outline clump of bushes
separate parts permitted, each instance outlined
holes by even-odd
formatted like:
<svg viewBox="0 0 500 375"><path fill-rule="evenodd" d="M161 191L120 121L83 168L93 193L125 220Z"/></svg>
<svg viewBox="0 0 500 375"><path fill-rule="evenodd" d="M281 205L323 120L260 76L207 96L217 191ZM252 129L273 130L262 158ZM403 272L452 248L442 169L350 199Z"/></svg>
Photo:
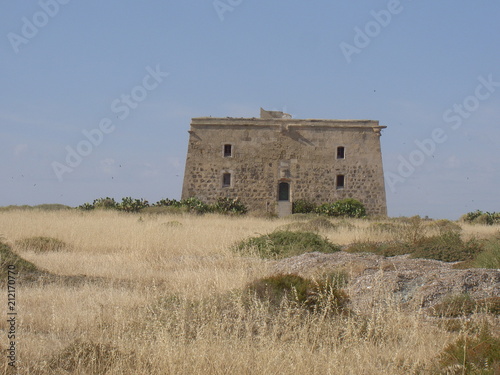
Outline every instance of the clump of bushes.
<svg viewBox="0 0 500 375"><path fill-rule="evenodd" d="M462 215L461 220L468 223L479 224L487 225L500 224L500 212L484 212L480 210L475 211L471 212Z"/></svg>
<svg viewBox="0 0 500 375"><path fill-rule="evenodd" d="M262 258L273 258L275 259L284 258L314 251L326 253L333 253L341 250L339 246L331 243L329 240L320 236L316 233L296 231L276 231L269 234L248 238L235 245L235 250L238 252L248 253L255 252Z"/></svg>
<svg viewBox="0 0 500 375"><path fill-rule="evenodd" d="M327 309L332 312L339 313L346 310L349 299L346 293L340 289L343 286L337 281L345 279L334 276L321 281L317 281L309 279L293 274L280 274L259 279L247 285L244 289L245 294L258 299L263 302L268 302L272 308L280 308L285 299L289 301L294 302L300 307L305 308L311 311L323 311Z"/></svg>
<svg viewBox="0 0 500 375"><path fill-rule="evenodd" d="M117 205L117 209L121 211L128 212L138 212L143 209L150 206L147 200L141 199L134 199L130 197L124 197L126 198L122 198L122 202Z"/></svg>
<svg viewBox="0 0 500 375"><path fill-rule="evenodd" d="M448 262L453 262L471 260L483 250L483 244L474 238L466 241L462 240L460 234L455 232L445 232L444 234L423 238L412 246L412 257L417 258L433 259Z"/></svg>
<svg viewBox="0 0 500 375"><path fill-rule="evenodd" d="M360 218L366 216L366 211L364 205L360 202L351 198L347 198L333 203L325 203L316 208L315 212L322 215L337 217L341 217Z"/></svg>
<svg viewBox="0 0 500 375"><path fill-rule="evenodd" d="M220 197L217 201L211 208L213 212L225 214L244 214L248 211L246 206L241 202L239 198Z"/></svg>
<svg viewBox="0 0 500 375"><path fill-rule="evenodd" d="M237 198L220 197L214 204L210 205L203 202L200 199L193 197L178 201L174 199L162 199L154 204L150 205L148 201L143 199L134 199L131 197L124 197L120 203L116 202L114 198L107 197L95 199L92 204L86 203L79 206L78 209L86 211L97 209L112 209L125 212L138 212L161 213L187 213L187 212L199 214L209 213L232 214L245 214L247 210L246 206Z"/></svg>
<svg viewBox="0 0 500 375"><path fill-rule="evenodd" d="M304 199L300 199L295 201L292 204L292 213L295 214L306 214L315 212L317 205L312 202Z"/></svg>
<svg viewBox="0 0 500 375"><path fill-rule="evenodd" d="M60 251L68 246L65 242L53 237L37 236L22 239L15 242L16 246L23 250L32 251L39 253Z"/></svg>

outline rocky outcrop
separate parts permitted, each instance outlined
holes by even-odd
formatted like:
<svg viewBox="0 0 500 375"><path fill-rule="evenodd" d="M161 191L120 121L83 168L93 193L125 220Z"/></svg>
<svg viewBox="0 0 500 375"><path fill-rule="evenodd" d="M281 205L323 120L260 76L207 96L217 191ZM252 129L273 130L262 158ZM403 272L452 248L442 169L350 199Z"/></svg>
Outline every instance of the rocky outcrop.
<svg viewBox="0 0 500 375"><path fill-rule="evenodd" d="M346 290L351 299L353 310L362 310L367 308L383 298L407 307L427 309L442 301L445 297L467 293L474 299L483 299L493 297L500 297L500 270L488 269L454 269L452 263L423 259L412 259L407 255L391 257L385 257L369 253L355 254L341 251L333 254L311 253L276 261L272 268L274 273L292 273L310 277L317 277L340 270L347 272L351 276Z"/></svg>

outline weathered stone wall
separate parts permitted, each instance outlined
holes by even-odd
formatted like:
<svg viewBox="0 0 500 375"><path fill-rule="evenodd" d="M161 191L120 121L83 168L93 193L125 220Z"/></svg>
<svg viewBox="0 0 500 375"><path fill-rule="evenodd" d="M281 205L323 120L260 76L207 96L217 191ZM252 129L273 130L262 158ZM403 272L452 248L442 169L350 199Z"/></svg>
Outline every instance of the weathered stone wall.
<svg viewBox="0 0 500 375"><path fill-rule="evenodd" d="M383 127L379 126L377 121L335 120L256 119L216 118L196 118L192 120L184 180L182 198L193 196L210 203L222 196L239 198L252 210L263 210L275 212L278 198L278 185L281 181L290 183L290 200L306 199L319 204L350 197L360 200L366 207L369 214L386 215L386 203L380 144L380 131ZM345 188L336 189L336 175L345 175ZM223 173L231 173L231 187L222 187ZM232 157L224 157L224 144L232 144ZM337 159L337 146L345 146L345 159Z"/></svg>

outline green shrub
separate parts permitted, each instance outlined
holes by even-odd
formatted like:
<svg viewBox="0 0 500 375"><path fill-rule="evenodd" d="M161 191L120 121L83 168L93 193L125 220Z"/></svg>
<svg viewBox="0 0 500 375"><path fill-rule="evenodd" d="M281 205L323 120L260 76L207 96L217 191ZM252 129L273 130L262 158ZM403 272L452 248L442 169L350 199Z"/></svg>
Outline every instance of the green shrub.
<svg viewBox="0 0 500 375"><path fill-rule="evenodd" d="M471 337L464 335L446 347L439 357L439 374L468 374L495 375L500 373L500 338L493 336L488 329L484 328L478 335Z"/></svg>
<svg viewBox="0 0 500 375"><path fill-rule="evenodd" d="M227 214L245 214L248 210L246 206L241 202L239 198L220 197L215 204L211 207L211 211L216 213Z"/></svg>
<svg viewBox="0 0 500 375"><path fill-rule="evenodd" d="M116 209L118 204L117 203L114 198L107 197L105 198L99 198L94 200L92 206L96 209Z"/></svg>
<svg viewBox="0 0 500 375"><path fill-rule="evenodd" d="M128 212L138 212L143 209L147 207L149 207L149 205L148 201L141 198L142 199L134 199L130 197L123 197L121 203L117 204L116 208L121 211Z"/></svg>
<svg viewBox="0 0 500 375"><path fill-rule="evenodd" d="M334 203L326 203L321 205L316 209L316 213L323 215L338 217L345 217L358 218L366 216L366 211L364 205L360 202L354 199L350 198L345 198L347 199L340 200Z"/></svg>
<svg viewBox="0 0 500 375"><path fill-rule="evenodd" d="M478 268L483 268L500 269L500 239L493 239L486 242L485 245L485 250L479 254L477 256L474 262L474 266Z"/></svg>
<svg viewBox="0 0 500 375"><path fill-rule="evenodd" d="M418 258L433 259L448 262L453 262L470 260L472 259L483 250L483 246L477 239L471 239L467 241L463 241L459 233L453 232L447 232L440 235L423 238L416 243L412 244L412 258Z"/></svg>
<svg viewBox="0 0 500 375"><path fill-rule="evenodd" d="M46 252L50 252L59 251L67 247L66 243L56 238L40 236L36 236L22 239L15 242L16 246L17 246L23 250L32 251L39 253Z"/></svg>
<svg viewBox="0 0 500 375"><path fill-rule="evenodd" d="M187 207L188 211L194 213L201 214L205 213L210 212L210 206L204 203L199 199L195 197L191 197L180 201L180 205L183 207Z"/></svg>
<svg viewBox="0 0 500 375"><path fill-rule="evenodd" d="M326 253L330 253L340 251L340 247L329 242L328 239L322 237L315 233L309 232L276 231L269 234L263 235L256 237L252 237L241 242L235 246L235 250L241 252L247 252L256 251L258 255L264 258L283 258L316 251Z"/></svg>
<svg viewBox="0 0 500 375"><path fill-rule="evenodd" d="M95 209L94 205L87 202L88 203L85 203L77 207L79 209L84 211L88 211L93 210Z"/></svg>
<svg viewBox="0 0 500 375"><path fill-rule="evenodd" d="M299 199L299 200L293 202L292 205L292 212L293 214L297 214L304 213L304 214L311 213L315 212L316 208L316 204L307 200L303 199Z"/></svg>
<svg viewBox="0 0 500 375"><path fill-rule="evenodd" d="M154 204L153 205L153 206L164 207L180 207L182 203L174 199L170 199L166 198L168 199L162 199Z"/></svg>
<svg viewBox="0 0 500 375"><path fill-rule="evenodd" d="M311 311L323 311L326 309L336 313L344 311L346 309L349 299L346 293L338 288L336 285L327 279L323 281L319 282L304 278L294 274L280 274L256 280L248 285L244 288L244 293L252 297L254 296L264 302L269 302L272 307L279 308L285 299L296 303L301 307L305 308Z"/></svg>

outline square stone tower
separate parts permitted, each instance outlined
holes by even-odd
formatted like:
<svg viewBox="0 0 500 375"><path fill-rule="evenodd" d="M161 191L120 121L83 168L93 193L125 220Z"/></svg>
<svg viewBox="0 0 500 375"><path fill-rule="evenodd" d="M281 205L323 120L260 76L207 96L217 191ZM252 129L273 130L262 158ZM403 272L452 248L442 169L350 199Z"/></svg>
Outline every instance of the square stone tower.
<svg viewBox="0 0 500 375"><path fill-rule="evenodd" d="M319 204L350 198L358 199L364 204L369 215L387 215L386 200L380 142L381 130L387 128L372 120L348 120L292 119L290 115L276 111L266 111L262 109L260 118L220 118L204 117L192 118L182 194L182 199L196 197L207 203L213 203L220 197L239 198L252 211L267 211L283 216L291 213L292 202L302 199Z"/></svg>

